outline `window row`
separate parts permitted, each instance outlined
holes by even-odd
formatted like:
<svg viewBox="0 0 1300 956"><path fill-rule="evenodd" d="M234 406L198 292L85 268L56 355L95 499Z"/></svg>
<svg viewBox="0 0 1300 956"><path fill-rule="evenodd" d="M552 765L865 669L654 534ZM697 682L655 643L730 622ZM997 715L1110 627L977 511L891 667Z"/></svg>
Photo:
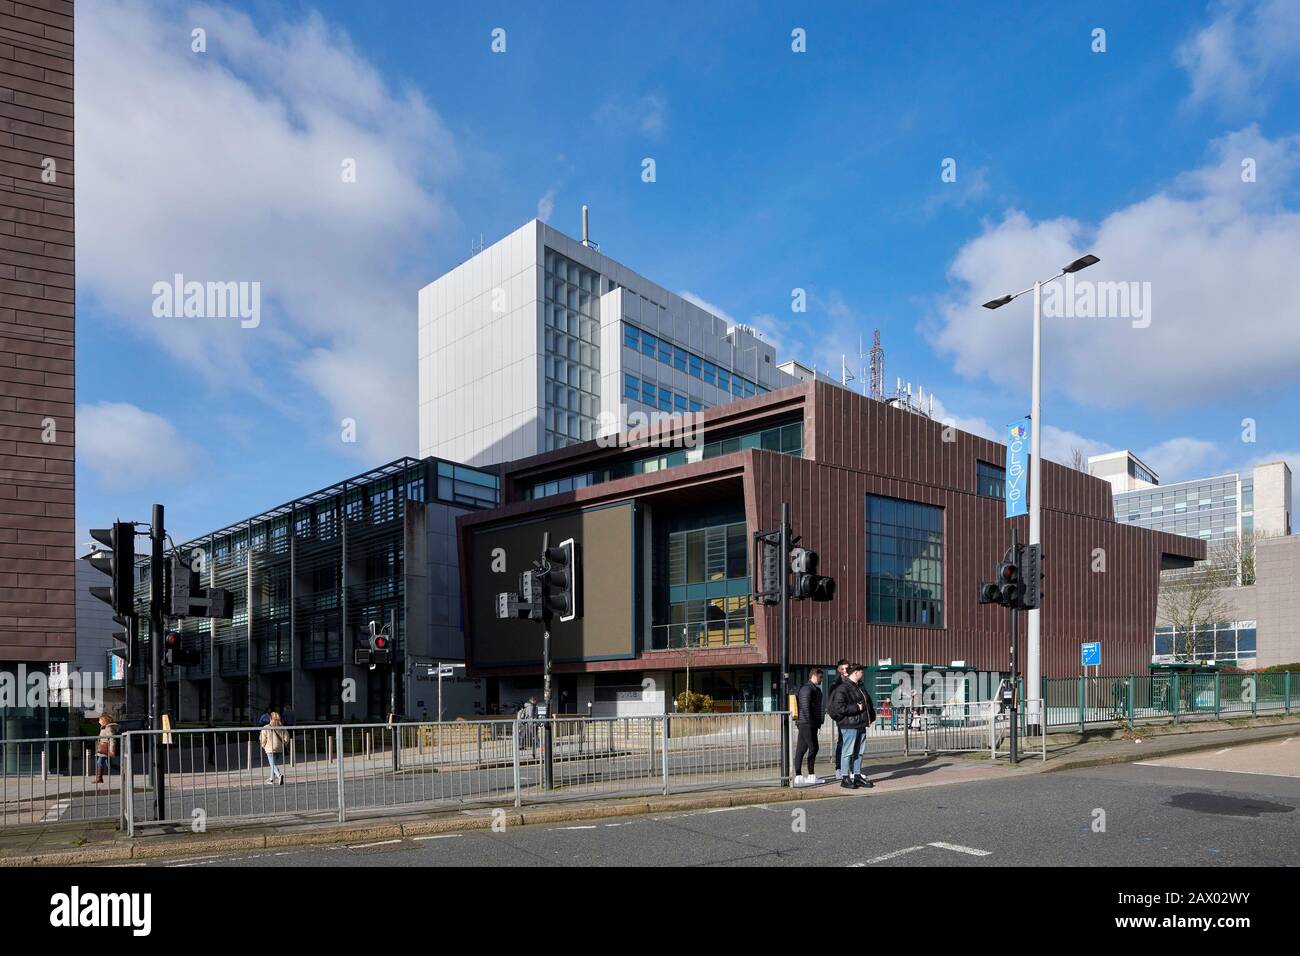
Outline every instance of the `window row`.
<svg viewBox="0 0 1300 956"><path fill-rule="evenodd" d="M704 406L699 402L649 381L645 381L625 372L623 398L639 401L652 407L665 411L682 413L687 412L701 412Z"/></svg>
<svg viewBox="0 0 1300 956"><path fill-rule="evenodd" d="M625 321L623 345L631 349L730 393L734 396L743 398L766 393L767 389L740 375L722 368L694 353L668 342Z"/></svg>

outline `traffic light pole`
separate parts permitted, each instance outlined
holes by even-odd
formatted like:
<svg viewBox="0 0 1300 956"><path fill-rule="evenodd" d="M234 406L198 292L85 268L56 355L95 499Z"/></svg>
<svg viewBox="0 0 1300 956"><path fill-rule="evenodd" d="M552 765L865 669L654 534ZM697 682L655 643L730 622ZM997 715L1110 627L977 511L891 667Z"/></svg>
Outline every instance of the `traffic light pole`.
<svg viewBox="0 0 1300 956"><path fill-rule="evenodd" d="M158 732L164 729L162 725L166 687L162 672L164 623L163 618L164 586L164 549L165 541L164 508L162 504L153 504L151 535L150 647L151 729ZM165 774L165 753L160 732L153 734L152 757L156 820L166 820Z"/></svg>
<svg viewBox="0 0 1300 956"><path fill-rule="evenodd" d="M543 704L545 708L545 717L542 722L543 748L543 764L544 788L548 791L553 789L553 759L552 748L553 740L551 729L553 725L550 638L552 616L550 608L545 606L545 598L543 604ZM543 533L543 557L546 561L550 546L550 531Z"/></svg>
<svg viewBox="0 0 1300 956"><path fill-rule="evenodd" d="M1012 694L1010 712L1010 760L1013 765L1018 763L1018 712L1019 704L1018 681L1018 614L1015 608L1009 608L1010 624L1010 677ZM1014 562L1019 563L1019 547L1016 529L1012 525L1011 532L1011 555Z"/></svg>
<svg viewBox="0 0 1300 956"><path fill-rule="evenodd" d="M789 507L788 502L783 502L781 511L780 542L780 595L779 612L780 616L779 635L779 692L778 711L787 711L789 704L788 675L789 663L789 562L790 544ZM788 716L781 723L781 752L780 765L782 786L788 786L790 781L790 742L789 721Z"/></svg>

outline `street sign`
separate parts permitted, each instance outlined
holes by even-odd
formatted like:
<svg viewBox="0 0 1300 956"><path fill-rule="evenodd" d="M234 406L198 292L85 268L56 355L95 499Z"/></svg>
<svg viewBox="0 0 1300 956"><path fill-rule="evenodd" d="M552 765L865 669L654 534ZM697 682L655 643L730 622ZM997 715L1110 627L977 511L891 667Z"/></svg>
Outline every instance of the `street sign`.
<svg viewBox="0 0 1300 956"><path fill-rule="evenodd" d="M1094 666L1100 667L1101 662L1101 647L1100 642L1091 642L1081 644L1081 663L1083 667Z"/></svg>
<svg viewBox="0 0 1300 956"><path fill-rule="evenodd" d="M439 667L437 676L446 678L455 677L455 666L447 665Z"/></svg>
<svg viewBox="0 0 1300 956"><path fill-rule="evenodd" d="M1009 518L1027 514L1028 453L1032 424L1030 419L1026 417L1009 425L1004 480L1006 510L1006 517Z"/></svg>

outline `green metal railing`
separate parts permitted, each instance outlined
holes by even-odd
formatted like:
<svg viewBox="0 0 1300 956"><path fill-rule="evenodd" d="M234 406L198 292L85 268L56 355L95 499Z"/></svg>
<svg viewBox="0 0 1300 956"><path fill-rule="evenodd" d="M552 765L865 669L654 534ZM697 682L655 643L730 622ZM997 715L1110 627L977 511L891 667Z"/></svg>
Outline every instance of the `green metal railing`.
<svg viewBox="0 0 1300 956"><path fill-rule="evenodd" d="M1081 731L1089 724L1166 718L1175 722L1190 717L1238 718L1272 714L1289 714L1297 709L1297 697L1300 693L1300 674L1292 672L1227 674L1166 671L1145 676L1135 675L1059 678L1043 678L1042 696L1048 726L1075 726Z"/></svg>

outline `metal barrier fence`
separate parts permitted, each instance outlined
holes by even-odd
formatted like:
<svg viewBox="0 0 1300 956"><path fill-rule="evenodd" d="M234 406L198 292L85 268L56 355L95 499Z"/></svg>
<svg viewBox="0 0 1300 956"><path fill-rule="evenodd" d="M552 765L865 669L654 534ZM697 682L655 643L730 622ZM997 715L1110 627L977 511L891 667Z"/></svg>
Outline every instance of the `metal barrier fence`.
<svg viewBox="0 0 1300 956"><path fill-rule="evenodd" d="M120 818L122 786L121 738L111 738L113 753L107 761L96 761L96 748L102 738L96 736L0 740L0 826L18 826L53 822Z"/></svg>
<svg viewBox="0 0 1300 956"><path fill-rule="evenodd" d="M1300 691L1300 683L1291 672L1226 674L1218 673L1182 673L1171 671L1142 676L1134 675L1043 679L1043 695L1047 724L1051 727L1075 726L1081 731L1089 724L1128 721L1252 717L1271 714L1291 714L1297 707L1296 696Z"/></svg>
<svg viewBox="0 0 1300 956"><path fill-rule="evenodd" d="M197 830L219 821L327 817L344 821L358 814L455 806L514 804L771 784L780 783L780 730L784 712L603 718L559 717L548 720L494 720L421 723L131 731L123 735L124 753L120 792L125 795L124 824L130 833L140 824L185 825ZM161 735L167 768L164 806L158 806L145 757ZM550 787L546 775L548 730L550 741Z"/></svg>

